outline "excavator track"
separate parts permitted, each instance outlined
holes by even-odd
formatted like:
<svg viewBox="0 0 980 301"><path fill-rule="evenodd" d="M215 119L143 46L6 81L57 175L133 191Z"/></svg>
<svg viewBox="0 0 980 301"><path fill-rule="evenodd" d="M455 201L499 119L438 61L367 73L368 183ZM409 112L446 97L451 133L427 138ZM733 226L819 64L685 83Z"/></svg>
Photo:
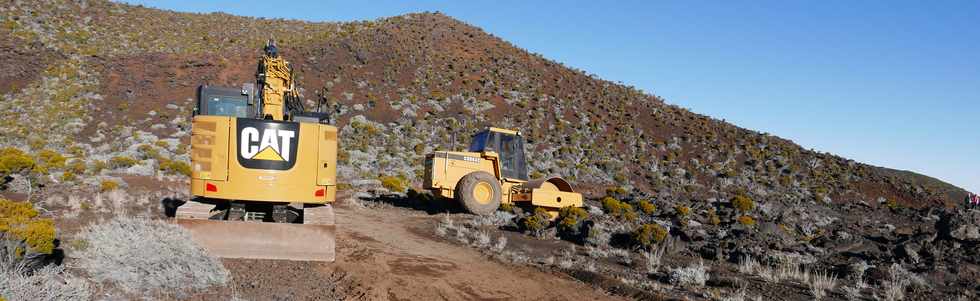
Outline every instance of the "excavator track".
<svg viewBox="0 0 980 301"><path fill-rule="evenodd" d="M213 210L215 206L191 201L177 208L174 222L191 232L192 240L213 255L222 258L238 258L333 262L335 258L335 233L336 229L334 213L331 205L310 206L303 209L302 223L278 223L270 222L221 220L222 212Z"/></svg>

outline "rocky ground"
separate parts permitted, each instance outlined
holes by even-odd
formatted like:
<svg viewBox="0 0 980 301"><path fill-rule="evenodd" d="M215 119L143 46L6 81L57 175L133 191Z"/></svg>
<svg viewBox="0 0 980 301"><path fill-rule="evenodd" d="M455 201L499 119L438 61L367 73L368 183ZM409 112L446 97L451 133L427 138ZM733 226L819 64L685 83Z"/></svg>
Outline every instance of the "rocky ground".
<svg viewBox="0 0 980 301"><path fill-rule="evenodd" d="M687 211L665 200L652 200L657 209L645 213L640 201L620 195L621 203L637 205L634 214L614 213L602 200L588 200L585 215L579 222L585 234L574 236L563 230L564 216L536 230L526 224L528 215L519 208L503 209L492 216L480 217L463 213L450 202L415 193L392 193L376 180L364 180L342 192L337 205L338 234L337 263L321 263L227 259L220 261L229 274L226 282L176 295L158 293L150 299L322 300L491 299L565 299L814 300L914 300L937 296L951 300L976 299L980 282L977 247L980 242L980 211L951 208L912 209L884 204L855 204L842 206L805 202L793 207L759 203L742 213L729 201L690 203ZM161 219L159 201L169 198L186 198L185 180L126 176L127 181L144 184L110 192L72 191L72 186L54 186L34 195L36 206L55 220L68 274L88 279L94 299L127 299L135 296L110 280L91 280L92 273L78 263L90 243L84 242L83 230L121 216ZM666 236L644 245L636 230L654 224L664 227ZM757 224L742 223L736 216L758 216ZM25 196L5 192L4 197L15 199Z"/></svg>

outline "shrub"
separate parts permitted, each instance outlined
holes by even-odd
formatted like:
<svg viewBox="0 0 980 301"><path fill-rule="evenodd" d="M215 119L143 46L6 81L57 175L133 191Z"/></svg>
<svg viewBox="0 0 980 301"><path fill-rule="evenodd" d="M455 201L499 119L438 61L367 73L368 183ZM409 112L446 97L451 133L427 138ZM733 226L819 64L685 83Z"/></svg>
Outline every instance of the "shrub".
<svg viewBox="0 0 980 301"><path fill-rule="evenodd" d="M657 207L651 202L647 200L641 200L637 202L637 206L643 213L647 215L651 215L656 212Z"/></svg>
<svg viewBox="0 0 980 301"><path fill-rule="evenodd" d="M54 151L47 149L45 149L38 152L37 157L35 168L36 171L41 174L47 174L50 170L55 169L61 169L65 168L66 164L66 158L60 154Z"/></svg>
<svg viewBox="0 0 980 301"><path fill-rule="evenodd" d="M156 159L160 158L160 156L159 151L152 146L147 144L141 144L137 149L140 155L141 159Z"/></svg>
<svg viewBox="0 0 980 301"><path fill-rule="evenodd" d="M522 219L521 223L525 230L526 230L536 237L540 237L544 229L546 229L550 224L551 217L549 213L544 208L536 207L533 214L526 217Z"/></svg>
<svg viewBox="0 0 980 301"><path fill-rule="evenodd" d="M584 242L590 245L599 247L603 247L608 245L613 235L601 224L596 223L590 226L588 230L588 235Z"/></svg>
<svg viewBox="0 0 980 301"><path fill-rule="evenodd" d="M34 168L35 162L32 158L22 151L15 148L5 148L0 150L0 176L5 176L15 174L20 174L28 172Z"/></svg>
<svg viewBox="0 0 980 301"><path fill-rule="evenodd" d="M731 199L731 203L734 208L744 213L753 209L754 208L754 204L753 200L744 194L738 194Z"/></svg>
<svg viewBox="0 0 980 301"><path fill-rule="evenodd" d="M86 150L81 147L77 145L72 145L72 146L68 148L68 153L72 155L73 157L78 158L84 157L86 153L85 151Z"/></svg>
<svg viewBox="0 0 980 301"><path fill-rule="evenodd" d="M109 167L108 162L99 160L94 162L92 169L93 174L98 174Z"/></svg>
<svg viewBox="0 0 980 301"><path fill-rule="evenodd" d="M17 300L43 300L47 301L90 300L91 296L91 289L87 282L64 271L64 267L59 265L51 265L30 271L24 266L12 261L6 257L0 257L0 301L4 300L5 297L12 301Z"/></svg>
<svg viewBox="0 0 980 301"><path fill-rule="evenodd" d="M100 185L100 191L105 192L115 190L119 188L119 183L116 182L111 180L103 180Z"/></svg>
<svg viewBox="0 0 980 301"><path fill-rule="evenodd" d="M633 208L632 205L625 203L621 203L622 217L625 220L630 222L635 221L638 217L638 215Z"/></svg>
<svg viewBox="0 0 980 301"><path fill-rule="evenodd" d="M624 187L612 187L606 189L606 195L612 197L624 197L627 193Z"/></svg>
<svg viewBox="0 0 980 301"><path fill-rule="evenodd" d="M707 215L708 219L708 223L712 225L719 225L721 221L719 216L718 216L716 211L713 207L708 211Z"/></svg>
<svg viewBox="0 0 980 301"><path fill-rule="evenodd" d="M659 243L666 239L668 232L664 227L658 224L644 224L635 230L632 235L633 241L644 248L649 249L656 243Z"/></svg>
<svg viewBox="0 0 980 301"><path fill-rule="evenodd" d="M698 264L693 264L687 267L675 269L672 270L669 277L669 283L685 287L700 287L704 286L709 277L706 268L700 260Z"/></svg>
<svg viewBox="0 0 980 301"><path fill-rule="evenodd" d="M675 209L675 215L679 218L686 218L690 213L690 208L686 206L681 205L677 205L674 209Z"/></svg>
<svg viewBox="0 0 980 301"><path fill-rule="evenodd" d="M218 259L211 257L201 248L193 243L187 231L166 221L119 217L105 223L87 227L80 233L79 238L88 242L86 248L78 251L78 263L80 268L97 281L113 283L127 292L147 297L170 294L175 294L179 300L187 291L200 290L216 285L223 285L229 280L229 273Z"/></svg>
<svg viewBox="0 0 980 301"><path fill-rule="evenodd" d="M138 160L130 157L122 156L116 156L111 158L109 162L109 166L113 168L127 168L132 166L138 163Z"/></svg>
<svg viewBox="0 0 980 301"><path fill-rule="evenodd" d="M191 176L192 171L190 165L182 161L163 159L161 159L159 165L159 169L165 173L178 175Z"/></svg>
<svg viewBox="0 0 980 301"><path fill-rule="evenodd" d="M752 217L747 215L745 215L738 217L737 220L740 224L747 226L753 226L757 223L756 222Z"/></svg>
<svg viewBox="0 0 980 301"><path fill-rule="evenodd" d="M378 178L380 179L382 186L390 191L395 192L403 192L406 190L403 181L400 177L390 176L382 176Z"/></svg>
<svg viewBox="0 0 980 301"><path fill-rule="evenodd" d="M154 143L157 147L164 149L168 149L170 148L170 144L167 141L163 140L159 140Z"/></svg>
<svg viewBox="0 0 980 301"><path fill-rule="evenodd" d="M87 168L86 163L82 160L77 159L72 161L67 167L67 171L74 173L72 174L80 175L85 173Z"/></svg>
<svg viewBox="0 0 980 301"><path fill-rule="evenodd" d="M498 209L505 212L513 213L513 205L510 203L501 203Z"/></svg>
<svg viewBox="0 0 980 301"><path fill-rule="evenodd" d="M64 181L72 181L76 179L77 177L75 173L71 171L65 171L62 173L61 180Z"/></svg>
<svg viewBox="0 0 980 301"><path fill-rule="evenodd" d="M557 227L559 234L563 234L571 236L577 236L582 233L581 229L584 222L588 217L588 213L585 209L576 207L568 206L570 207L564 207L560 209L558 217Z"/></svg>
<svg viewBox="0 0 980 301"><path fill-rule="evenodd" d="M619 217L622 214L621 203L620 201L612 197L607 196L602 199L601 202L603 209L606 213L611 215L615 217Z"/></svg>
<svg viewBox="0 0 980 301"><path fill-rule="evenodd" d="M54 223L51 219L38 217L38 213L30 202L16 202L4 199L0 199L0 236L8 240L12 240L14 250L3 250L6 252L12 252L19 256L28 251L45 254L51 254L54 249L55 231Z"/></svg>
<svg viewBox="0 0 980 301"><path fill-rule="evenodd" d="M894 199L887 199L885 203L885 206L890 209L895 210L901 208L901 205Z"/></svg>
<svg viewBox="0 0 980 301"><path fill-rule="evenodd" d="M635 221L638 217L631 204L626 203L618 200L612 197L606 196L601 201L603 210L611 216L624 219L628 221Z"/></svg>

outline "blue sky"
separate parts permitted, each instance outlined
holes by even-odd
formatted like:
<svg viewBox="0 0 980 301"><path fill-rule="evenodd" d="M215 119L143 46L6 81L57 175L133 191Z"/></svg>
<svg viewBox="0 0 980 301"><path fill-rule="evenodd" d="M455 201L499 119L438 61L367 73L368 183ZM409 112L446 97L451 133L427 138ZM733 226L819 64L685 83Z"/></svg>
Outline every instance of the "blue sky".
<svg viewBox="0 0 980 301"><path fill-rule="evenodd" d="M791 139L807 148L833 153L871 164L923 173L980 193L980 1L540 1L222 1L128 1L158 8L195 12L221 11L237 15L289 18L316 21L342 21L371 19L421 11L438 11L474 25L530 51L609 80L622 82L666 98L668 102L748 128Z"/></svg>

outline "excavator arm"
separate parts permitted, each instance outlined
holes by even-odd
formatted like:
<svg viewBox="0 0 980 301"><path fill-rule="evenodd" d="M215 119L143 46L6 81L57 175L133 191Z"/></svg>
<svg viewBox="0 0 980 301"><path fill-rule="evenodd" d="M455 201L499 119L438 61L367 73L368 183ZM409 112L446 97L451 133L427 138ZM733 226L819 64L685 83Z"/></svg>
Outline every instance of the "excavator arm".
<svg viewBox="0 0 980 301"><path fill-rule="evenodd" d="M296 88L292 68L287 61L278 54L278 50L274 40L270 40L265 47L263 56L260 60L256 74L256 81L259 86L259 98L262 105L262 119L287 120L294 116L305 113L305 109Z"/></svg>

